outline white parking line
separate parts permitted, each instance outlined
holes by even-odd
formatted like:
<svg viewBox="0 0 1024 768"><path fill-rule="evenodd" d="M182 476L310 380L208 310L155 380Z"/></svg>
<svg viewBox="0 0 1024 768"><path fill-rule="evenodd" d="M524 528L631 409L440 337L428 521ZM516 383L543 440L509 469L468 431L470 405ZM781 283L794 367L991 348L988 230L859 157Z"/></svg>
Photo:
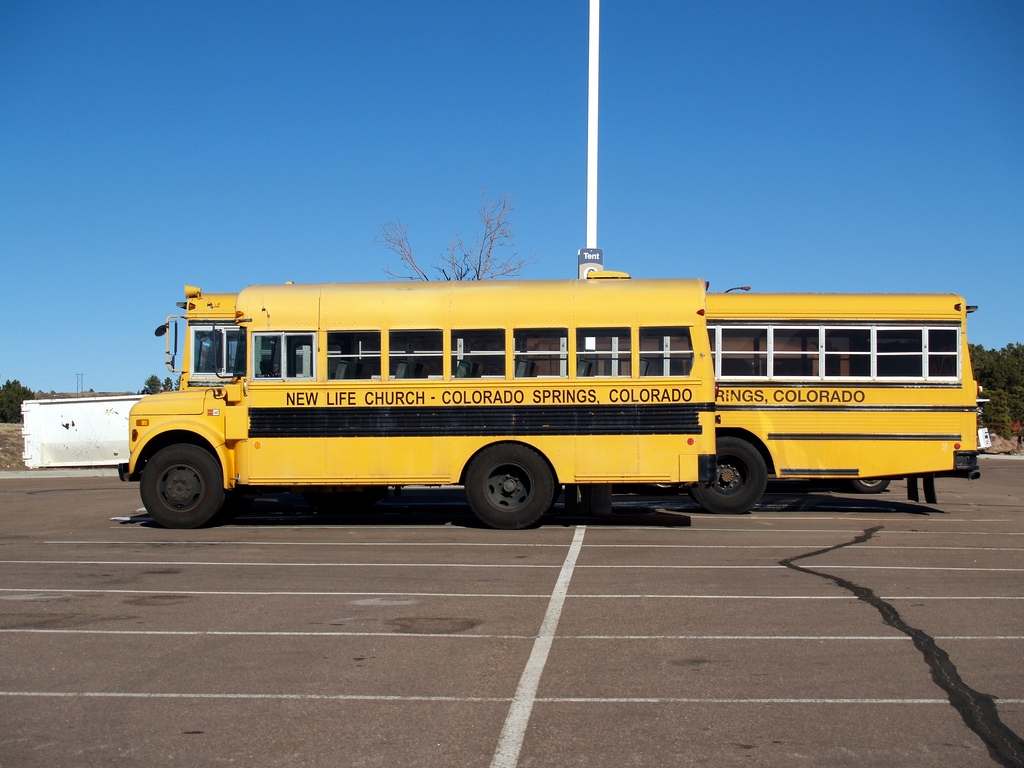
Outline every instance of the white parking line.
<svg viewBox="0 0 1024 768"><path fill-rule="evenodd" d="M243 567L379 567L468 568L494 568L547 569L559 568L559 565L492 563L479 564L444 562L428 563L336 562L304 562L294 563L259 561L251 562L207 561L190 560L186 561L172 561L90 560L0 560L0 564L78 565L159 566L220 566Z"/></svg>
<svg viewBox="0 0 1024 768"><path fill-rule="evenodd" d="M816 563L812 567L816 570L828 569L835 570L884 570L917 571L982 572L1024 572L1024 568L1004 568L956 566L916 566L882 565L832 564ZM638 564L600 565L580 565L580 569L620 569L675 570L774 570L786 567L776 564L752 565L669 564Z"/></svg>
<svg viewBox="0 0 1024 768"><path fill-rule="evenodd" d="M479 547L524 549L537 548L564 548L564 543L437 542L262 542L235 540L204 541L200 540L150 541L78 540L55 540L42 542L47 545L163 547L169 545L195 546L312 547L419 547L430 548L465 547L474 548ZM745 545L667 544L610 544L588 543L588 549L605 548L610 549L733 550L785 550L818 546L829 547L833 542L823 540L817 544L805 542L786 544ZM944 546L918 545L891 545L869 544L863 550L967 551L1024 552L1024 547Z"/></svg>
<svg viewBox="0 0 1024 768"><path fill-rule="evenodd" d="M244 546L271 547L285 546L290 547L305 547L309 546L324 547L484 547L528 548L541 547L564 549L565 543L534 543L530 542L514 543L488 542L348 542L341 541L297 542L278 541L267 542L236 540L161 540L139 541L109 540L51 540L42 542L46 544L138 546L151 546L160 547L170 545L203 546L229 545Z"/></svg>
<svg viewBox="0 0 1024 768"><path fill-rule="evenodd" d="M342 597L348 596L365 597L427 597L460 598L480 597L487 598L522 598L549 599L551 595L545 594L475 593L402 592L360 591L265 590L256 591L234 590L200 590L178 589L151 590L135 589L99 589L23 588L0 588L0 599L5 599L1 593L12 593L18 595L69 594L119 594L142 595L201 595L224 596L262 596L266 597L287 596Z"/></svg>
<svg viewBox="0 0 1024 768"><path fill-rule="evenodd" d="M253 562L148 560L142 561L120 560L0 560L0 564L62 565L173 566L291 568L299 567L314 568L344 568L363 567L386 568L466 568L551 569L560 567L554 564L464 563L442 562L430 563L336 562L303 562L295 563L260 561ZM772 563L759 565L663 564L646 564L580 565L576 567L584 569L691 570L787 570L781 565ZM815 569L852 570L943 571L948 572L1024 572L1024 568L1012 568L937 566L864 565L815 564Z"/></svg>
<svg viewBox="0 0 1024 768"><path fill-rule="evenodd" d="M0 634L47 634L70 635L135 636L215 636L268 637L363 637L426 638L445 639L449 638L533 640L534 636L520 635L450 633L422 633L400 632L308 631L174 630L121 630L0 628Z"/></svg>
<svg viewBox="0 0 1024 768"><path fill-rule="evenodd" d="M578 599L683 599L706 600L833 600L858 600L852 595L726 595L682 594L576 594L568 597ZM960 596L934 595L930 596L906 595L880 595L885 600L912 600L916 601L941 600L1024 600L1024 596Z"/></svg>
<svg viewBox="0 0 1024 768"><path fill-rule="evenodd" d="M876 698L721 698L673 697L627 698L555 697L536 699L544 703L584 703L591 704L622 703L693 704L768 704L772 705L785 704L808 704L812 705L827 704L858 705L904 705L908 704L929 705L938 704L949 705L948 698L922 698L910 699L890 698L886 699ZM1024 703L1024 699L999 698L999 704L1015 704Z"/></svg>
<svg viewBox="0 0 1024 768"><path fill-rule="evenodd" d="M131 636L231 636L254 637L344 637L453 638L515 640L535 640L535 636L499 634L381 632L325 631L186 630L132 630L0 628L0 634L33 634ZM829 642L910 642L910 638L904 635L726 635L693 634L689 635L556 635L556 640L619 641L798 641ZM959 635L938 635L933 639L948 641L1023 641L1024 635L975 636Z"/></svg>
<svg viewBox="0 0 1024 768"><path fill-rule="evenodd" d="M298 700L363 701L412 702L509 702L509 697L477 697L394 695L328 694L298 693L294 694L236 693L192 693L170 692L72 692L0 691L0 696L11 697L100 698L161 699Z"/></svg>
<svg viewBox="0 0 1024 768"><path fill-rule="evenodd" d="M410 592L348 591L252 590L200 590L178 589L151 590L135 589L75 589L34 587L36 588L0 588L0 599L13 599L4 597L2 593L10 593L16 599L23 599L27 596L86 594L177 595L214 596L255 596L264 597L287 596L339 597L347 596L370 597L502 598L551 599L549 594ZM569 594L565 599L632 599L725 600L744 600L857 601L856 597L849 595L773 595L655 594L596 594ZM1024 596L976 595L960 596L931 595L881 595L886 600L938 601L945 600L1024 600Z"/></svg>
<svg viewBox="0 0 1024 768"><path fill-rule="evenodd" d="M170 699L273 700L350 701L488 703L511 701L506 697L410 696L386 695L287 693L214 693L66 691L0 691L2 697L49 698ZM533 701L545 703L594 704L744 704L767 705L793 704L798 705L949 705L947 698L736 698L714 697L538 697ZM999 704L1024 704L1023 698L999 698Z"/></svg>
<svg viewBox="0 0 1024 768"><path fill-rule="evenodd" d="M575 531L574 537L564 562L531 653L520 679L502 730L496 750L491 763L491 768L515 768L518 759L543 670L554 639L571 578L583 541L586 526L578 526Z"/></svg>

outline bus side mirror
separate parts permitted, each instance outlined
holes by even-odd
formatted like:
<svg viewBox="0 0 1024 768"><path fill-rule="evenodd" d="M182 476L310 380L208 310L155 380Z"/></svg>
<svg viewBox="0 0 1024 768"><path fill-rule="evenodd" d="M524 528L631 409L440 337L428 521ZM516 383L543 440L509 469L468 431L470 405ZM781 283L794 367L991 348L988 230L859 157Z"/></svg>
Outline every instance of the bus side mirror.
<svg viewBox="0 0 1024 768"><path fill-rule="evenodd" d="M174 321L173 348L173 352L171 346L173 338L168 334L173 317L167 320L164 324L157 327L154 332L157 337L167 336L166 347L166 363L169 370L173 372L180 372L175 368L178 342L178 324Z"/></svg>

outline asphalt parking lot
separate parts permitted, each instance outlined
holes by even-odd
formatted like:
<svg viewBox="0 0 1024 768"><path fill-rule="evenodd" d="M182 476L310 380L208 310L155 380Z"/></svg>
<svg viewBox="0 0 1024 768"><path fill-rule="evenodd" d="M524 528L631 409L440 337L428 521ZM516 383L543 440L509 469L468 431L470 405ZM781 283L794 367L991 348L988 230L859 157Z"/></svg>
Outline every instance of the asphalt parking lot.
<svg viewBox="0 0 1024 768"><path fill-rule="evenodd" d="M479 528L458 492L408 491L357 518L322 517L289 493L263 498L233 524L190 532L155 528L141 509L137 486L108 477L0 476L0 766L522 766L900 766L1023 766L1024 747L1024 460L984 459L981 481L939 480L937 505L908 503L903 481L876 497L802 486L776 486L752 515L706 515L686 497L619 495L611 517L573 517L560 506L536 529L508 532Z"/></svg>

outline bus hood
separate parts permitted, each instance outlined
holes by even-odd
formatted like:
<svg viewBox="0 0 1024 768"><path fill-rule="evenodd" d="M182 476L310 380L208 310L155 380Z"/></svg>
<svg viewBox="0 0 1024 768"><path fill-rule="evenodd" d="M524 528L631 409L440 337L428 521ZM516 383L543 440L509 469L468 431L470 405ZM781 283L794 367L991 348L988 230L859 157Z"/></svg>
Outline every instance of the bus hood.
<svg viewBox="0 0 1024 768"><path fill-rule="evenodd" d="M205 412L205 402L209 391L204 390L187 390L154 394L143 397L131 410L130 419L141 416L156 415L198 415Z"/></svg>

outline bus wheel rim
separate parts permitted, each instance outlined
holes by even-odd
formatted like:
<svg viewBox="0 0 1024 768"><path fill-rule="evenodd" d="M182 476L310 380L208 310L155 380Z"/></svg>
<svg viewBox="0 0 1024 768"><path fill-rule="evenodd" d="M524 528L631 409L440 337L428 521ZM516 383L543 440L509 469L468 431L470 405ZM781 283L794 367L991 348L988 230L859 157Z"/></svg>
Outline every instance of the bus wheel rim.
<svg viewBox="0 0 1024 768"><path fill-rule="evenodd" d="M486 493L489 500L495 507L506 510L519 510L528 503L532 494L532 482L529 474L522 466L505 464L493 469L488 475L486 485Z"/></svg>
<svg viewBox="0 0 1024 768"><path fill-rule="evenodd" d="M717 484L719 489L727 493L731 493L738 492L745 484L744 472L742 470L742 465L727 461L722 461L720 456L717 477L718 477Z"/></svg>
<svg viewBox="0 0 1024 768"><path fill-rule="evenodd" d="M162 494L167 503L176 509L183 510L194 506L202 496L202 481L198 474L192 467L184 466L176 466L170 468L163 477Z"/></svg>

